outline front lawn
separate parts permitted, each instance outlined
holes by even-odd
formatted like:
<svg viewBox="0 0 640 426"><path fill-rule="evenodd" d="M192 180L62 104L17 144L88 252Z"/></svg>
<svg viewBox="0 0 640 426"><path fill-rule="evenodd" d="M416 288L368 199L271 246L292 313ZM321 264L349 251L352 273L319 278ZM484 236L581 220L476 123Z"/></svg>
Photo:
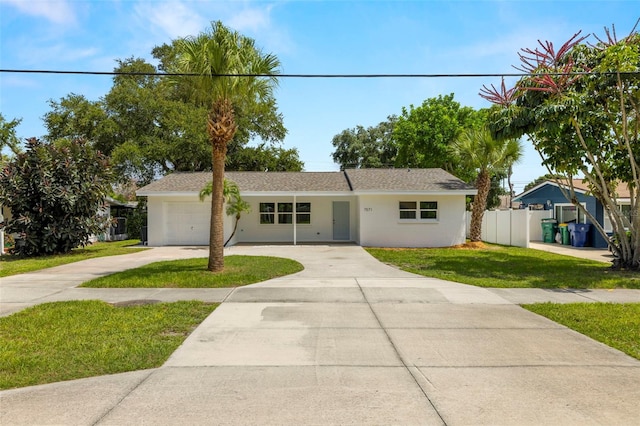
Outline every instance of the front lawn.
<svg viewBox="0 0 640 426"><path fill-rule="evenodd" d="M0 319L0 389L6 389L158 367L162 365L192 331L198 325L218 306L194 301L135 306L118 307L99 301L74 301L42 304Z"/></svg>
<svg viewBox="0 0 640 426"><path fill-rule="evenodd" d="M406 271L430 277L483 287L506 288L625 288L640 289L640 273L611 271L606 263L565 256L532 249L492 245L487 244L485 248L386 249L382 248L367 248L368 252L381 261L395 266Z"/></svg>
<svg viewBox="0 0 640 426"><path fill-rule="evenodd" d="M0 256L0 277L4 277L43 269L93 258L133 253L148 249L140 247L135 248L131 247L139 243L139 240L124 240L126 241L103 242L98 242L82 248L73 249L70 253L65 254L26 258L10 255L6 255Z"/></svg>
<svg viewBox="0 0 640 426"><path fill-rule="evenodd" d="M220 288L235 287L255 283L301 271L303 267L299 262L289 259L264 256L250 256L233 255L225 257L225 264L224 271L220 273L212 273L206 270L208 258L199 258L157 262L92 280L82 284L82 287L103 288Z"/></svg>
<svg viewBox="0 0 640 426"><path fill-rule="evenodd" d="M640 304L583 303L573 304L564 304L542 303L538 304L523 305L524 308L541 315L621 351L640 360Z"/></svg>

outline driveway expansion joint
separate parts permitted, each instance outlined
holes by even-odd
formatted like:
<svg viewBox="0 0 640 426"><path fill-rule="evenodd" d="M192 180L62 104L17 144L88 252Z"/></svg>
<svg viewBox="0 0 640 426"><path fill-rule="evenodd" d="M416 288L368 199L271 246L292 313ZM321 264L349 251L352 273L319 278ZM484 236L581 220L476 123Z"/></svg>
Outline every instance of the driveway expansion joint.
<svg viewBox="0 0 640 426"><path fill-rule="evenodd" d="M428 394L424 386L422 386L412 369L416 369L425 380L430 384L432 384L417 367L408 365L400 350L396 345L381 321L378 315L373 308L366 295L357 277L355 281L366 303L367 304L380 328L384 333L388 341L399 360L402 364L422 393L428 402L429 405L433 410L444 426L447 426L448 424L443 417L442 413L438 409Z"/></svg>
<svg viewBox="0 0 640 426"><path fill-rule="evenodd" d="M121 398L120 398L108 409L92 423L92 426L97 426L127 398L130 395L150 378L158 369L157 368L149 371L149 373L142 378L131 386L124 394Z"/></svg>

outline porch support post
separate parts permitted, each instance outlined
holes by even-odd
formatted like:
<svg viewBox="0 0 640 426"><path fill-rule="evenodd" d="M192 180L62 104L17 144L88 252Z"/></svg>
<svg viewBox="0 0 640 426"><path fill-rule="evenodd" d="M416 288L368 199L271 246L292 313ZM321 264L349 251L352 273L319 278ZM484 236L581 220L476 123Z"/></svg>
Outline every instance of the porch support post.
<svg viewBox="0 0 640 426"><path fill-rule="evenodd" d="M293 198L293 215L292 219L293 225L293 242L294 246L297 245L297 221L296 196L294 193Z"/></svg>

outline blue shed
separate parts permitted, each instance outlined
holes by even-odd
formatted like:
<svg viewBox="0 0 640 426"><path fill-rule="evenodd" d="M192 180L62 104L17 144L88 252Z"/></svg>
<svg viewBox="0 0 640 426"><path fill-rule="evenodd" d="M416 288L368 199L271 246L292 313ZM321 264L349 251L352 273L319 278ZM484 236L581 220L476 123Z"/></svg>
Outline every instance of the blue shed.
<svg viewBox="0 0 640 426"><path fill-rule="evenodd" d="M521 208L528 208L534 210L553 210L553 217L560 223L591 223L579 209L568 200L563 194L558 184L552 181L546 181L515 197L513 200L522 202ZM589 193L585 183L580 179L574 179L574 188L578 202L585 206L586 210L590 212L606 230L604 209L602 203ZM608 243L593 226L587 238L587 245L598 248L608 248Z"/></svg>

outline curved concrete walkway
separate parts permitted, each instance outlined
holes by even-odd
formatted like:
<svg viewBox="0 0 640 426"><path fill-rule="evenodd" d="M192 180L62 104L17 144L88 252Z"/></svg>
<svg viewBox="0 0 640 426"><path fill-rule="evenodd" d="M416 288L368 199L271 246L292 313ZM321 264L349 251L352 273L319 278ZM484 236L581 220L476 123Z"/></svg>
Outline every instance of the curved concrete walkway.
<svg viewBox="0 0 640 426"><path fill-rule="evenodd" d="M621 291L507 293L417 276L381 264L357 246L248 246L228 248L228 254L263 254L294 258L306 266L301 273L231 290L219 295L155 290L153 294L101 289L78 289L58 270L57 292L28 280L2 279L2 306L6 295L13 295L13 307L69 298L98 298L115 301L145 298L164 300L207 297L225 302L199 326L161 368L18 389L0 392L0 424L77 424L81 425L164 424L440 424L452 425L504 424L637 424L640 414L640 361L518 307L513 299L557 298L567 301L606 298ZM148 263L154 254L176 256L202 256L198 249L164 248L125 256L130 263ZM630 291L618 299L640 301L639 292ZM101 274L107 258L93 264L93 273ZM51 270L39 273L44 283L51 274ZM25 301L26 294L44 292ZM109 258L113 269L120 260Z"/></svg>

